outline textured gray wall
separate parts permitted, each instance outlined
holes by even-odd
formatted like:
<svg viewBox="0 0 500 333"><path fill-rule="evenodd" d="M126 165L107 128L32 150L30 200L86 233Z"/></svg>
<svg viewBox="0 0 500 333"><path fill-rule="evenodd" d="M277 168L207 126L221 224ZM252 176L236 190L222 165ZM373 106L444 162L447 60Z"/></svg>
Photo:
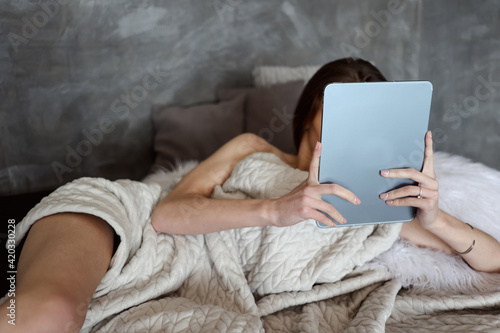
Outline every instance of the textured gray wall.
<svg viewBox="0 0 500 333"><path fill-rule="evenodd" d="M199 1L98 1L38 0L10 1L0 0L0 195L53 188L83 175L139 179L146 174L152 161L152 126L150 118L151 106L156 103L184 105L215 100L215 92L217 88L248 86L252 85L251 70L255 65L316 65L346 56L358 56L374 61L390 80L427 79L434 83L434 97L430 128L435 130L436 148L465 156L500 169L499 145L500 141L500 42L499 1L398 1L392 0L360 1L259 1L223 0ZM76 149L87 156L75 157Z"/></svg>
<svg viewBox="0 0 500 333"><path fill-rule="evenodd" d="M423 7L419 69L420 78L431 80L434 85L434 95L430 126L435 132L436 149L460 154L500 170L500 1L459 1L451 2L425 1Z"/></svg>

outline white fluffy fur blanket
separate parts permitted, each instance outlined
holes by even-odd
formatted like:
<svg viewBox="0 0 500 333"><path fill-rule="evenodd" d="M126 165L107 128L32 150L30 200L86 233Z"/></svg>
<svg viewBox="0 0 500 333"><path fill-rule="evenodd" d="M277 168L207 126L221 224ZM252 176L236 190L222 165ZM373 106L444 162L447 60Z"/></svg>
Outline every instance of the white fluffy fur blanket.
<svg viewBox="0 0 500 333"><path fill-rule="evenodd" d="M463 157L437 152L435 156L435 169L440 188L440 208L452 215L486 232L500 241L500 172L478 163L474 163ZM418 247L411 243L399 240L388 251L376 258L373 262L385 266L394 278L399 280L404 287L413 286L419 290L426 289L470 293L500 290L500 274L479 273L470 268L459 256L454 256Z"/></svg>
<svg viewBox="0 0 500 333"><path fill-rule="evenodd" d="M90 306L82 332L143 331L191 332L196 331L217 332L234 331L243 332L270 331L281 332L296 331L315 332L321 330L329 332L354 331L383 332L390 329L405 331L410 327L420 327L418 331L451 330L465 324L472 330L482 331L489 327L500 327L494 309L500 307L500 291L494 291L492 285L498 286L498 278L491 274L466 284L455 283L451 280L437 287L447 287L431 296L425 291L400 291L401 283L396 279L384 282L394 276L405 284L420 284L423 288L436 282L412 256L413 251L421 250L405 244L406 255L390 247L396 240L400 228L398 224L323 230L316 227L312 220L287 228L248 228L198 236L185 236L158 234L151 227L150 216L161 195L160 182L165 195L194 164L170 173L155 176L142 183L124 180L113 182L102 179L82 178L64 186L38 204L18 226L18 241L24 236L31 224L41 217L63 211L85 212L102 217L115 229L121 240L108 272L98 287ZM214 191L215 198L279 197L297 186L308 174L291 168L271 154L254 154L239 163L226 183ZM490 221L497 221L498 215L491 216L485 201L470 202L463 189L471 190L483 182L466 178L468 185L450 189L462 169L475 168L476 178L489 177L487 189L493 197L491 185L500 183L500 173L455 157L437 154L436 165L441 184L443 209L496 236L500 235L498 225L486 225ZM391 259L398 261L405 260L417 266L419 273L403 278ZM455 191L461 199L446 200L446 193ZM439 168L452 160L460 162L460 166ZM450 290L466 288L471 294L465 296ZM194 214L199 213L194 204L188 211ZM478 280L482 287L474 286ZM457 260L446 255L447 260Z"/></svg>

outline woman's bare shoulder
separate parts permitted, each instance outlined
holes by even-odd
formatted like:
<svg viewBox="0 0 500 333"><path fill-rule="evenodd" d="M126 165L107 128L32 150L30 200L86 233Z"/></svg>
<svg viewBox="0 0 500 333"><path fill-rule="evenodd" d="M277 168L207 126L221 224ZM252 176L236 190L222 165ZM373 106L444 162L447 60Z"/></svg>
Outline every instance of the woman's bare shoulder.
<svg viewBox="0 0 500 333"><path fill-rule="evenodd" d="M199 165L207 170L227 170L227 176L229 176L237 163L253 153L262 152L276 152L276 149L265 140L255 134L249 133L243 133L233 138L221 147L201 164Z"/></svg>
<svg viewBox="0 0 500 333"><path fill-rule="evenodd" d="M278 155L281 159L290 164L293 160L293 155L289 155L284 153L257 135L250 133L244 133L233 138L221 147L207 159L202 162L194 169L181 181L173 192L203 194L201 195L210 196L215 186L220 185L229 177L237 163L253 153L262 152L269 152Z"/></svg>
<svg viewBox="0 0 500 333"><path fill-rule="evenodd" d="M296 156L289 154L287 154L260 137L252 133L245 133L237 136L231 140L213 155L211 156L217 159L222 157L217 154L219 154L228 159L232 159L235 164L246 157L254 153L261 152L267 152L275 154L288 164L294 166L296 160Z"/></svg>
<svg viewBox="0 0 500 333"><path fill-rule="evenodd" d="M265 140L258 136L252 133L244 133L235 137L229 141L213 154L211 157L218 158L222 156L238 160L238 161L249 155L253 153L260 152L270 152L272 149L272 145Z"/></svg>

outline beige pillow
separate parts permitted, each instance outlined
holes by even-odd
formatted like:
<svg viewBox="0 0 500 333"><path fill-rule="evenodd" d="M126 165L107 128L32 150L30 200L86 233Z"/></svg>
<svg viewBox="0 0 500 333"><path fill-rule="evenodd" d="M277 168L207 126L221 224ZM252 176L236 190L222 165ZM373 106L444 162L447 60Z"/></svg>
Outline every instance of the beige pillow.
<svg viewBox="0 0 500 333"><path fill-rule="evenodd" d="M280 84L293 81L302 80L304 81L304 84L308 82L311 77L316 73L321 66L317 65L311 66L299 66L295 67L281 66L259 66L255 67L252 73L254 81L254 85L258 87L266 87L271 86L276 84Z"/></svg>

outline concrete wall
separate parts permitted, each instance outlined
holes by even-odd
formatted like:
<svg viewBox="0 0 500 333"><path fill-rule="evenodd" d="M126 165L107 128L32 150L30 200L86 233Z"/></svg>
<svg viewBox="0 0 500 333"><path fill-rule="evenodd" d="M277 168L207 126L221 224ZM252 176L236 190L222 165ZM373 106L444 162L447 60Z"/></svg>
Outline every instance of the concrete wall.
<svg viewBox="0 0 500 333"><path fill-rule="evenodd" d="M434 95L430 128L435 132L436 148L465 156L500 170L500 22L500 1L405 1L385 0L357 1L297 0L275 1L212 0L208 1L170 1L148 0L134 1L0 0L0 195L54 188L80 176L101 176L112 179L121 178L139 179L146 174L153 159L152 144L153 131L150 118L151 106L157 103L185 105L215 100L216 88L252 86L251 69L257 65L318 65L344 56L357 56L373 61L390 80L420 79L433 81Z"/></svg>

